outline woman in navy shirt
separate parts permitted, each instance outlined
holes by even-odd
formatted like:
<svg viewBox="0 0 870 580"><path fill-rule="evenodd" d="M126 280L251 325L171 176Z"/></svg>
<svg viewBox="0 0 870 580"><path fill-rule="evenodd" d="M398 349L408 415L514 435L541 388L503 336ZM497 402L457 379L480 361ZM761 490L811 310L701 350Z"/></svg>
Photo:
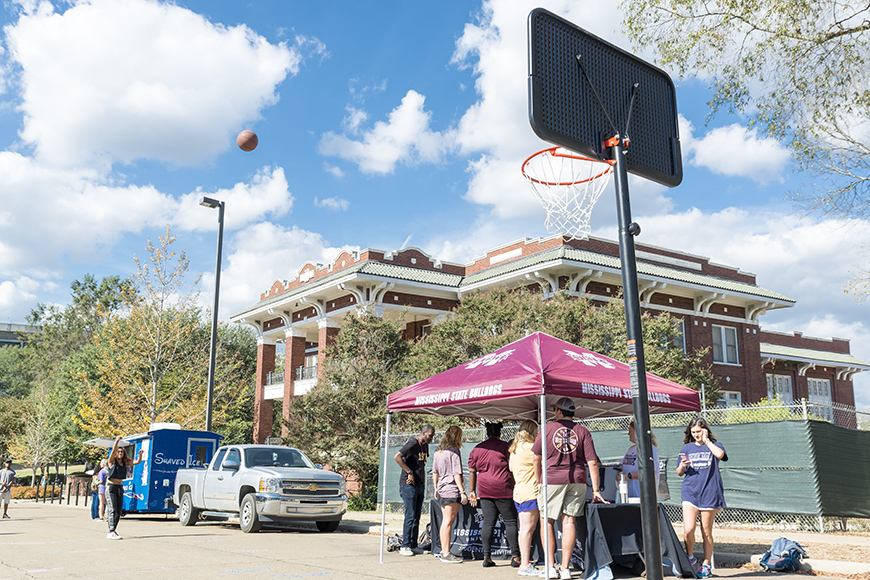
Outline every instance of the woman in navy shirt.
<svg viewBox="0 0 870 580"><path fill-rule="evenodd" d="M704 418L696 417L690 422L685 431L684 445L680 454L680 462L676 470L678 475L684 478L681 489L685 546L689 558L693 565L697 563L693 554L695 539L696 521L700 513L704 559L698 571L699 578L707 578L712 575L710 567L714 544L712 529L716 513L726 507L723 486L719 466L719 461L727 461L727 456L724 446L717 442Z"/></svg>

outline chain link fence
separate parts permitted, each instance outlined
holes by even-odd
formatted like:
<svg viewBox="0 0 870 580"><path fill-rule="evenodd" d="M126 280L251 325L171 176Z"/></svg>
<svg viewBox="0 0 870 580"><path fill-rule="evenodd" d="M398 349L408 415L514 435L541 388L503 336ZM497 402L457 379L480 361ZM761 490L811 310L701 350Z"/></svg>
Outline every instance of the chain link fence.
<svg viewBox="0 0 870 580"><path fill-rule="evenodd" d="M870 430L870 413L859 411L849 405L812 403L804 399L793 403L775 401L743 406L706 408L700 412L711 426L786 421L801 421L810 420L823 421L849 429ZM834 517L814 515L774 513L734 508L728 508L719 512L716 517L716 525L732 528L747 528L789 531L843 532L870 533L870 519ZM582 420L578 421L592 432L627 431L631 416L621 416ZM650 418L651 428L684 427L699 413L686 412L680 413L652 414ZM671 523L682 522L682 509L678 494L663 504ZM485 428L463 428L463 442L474 444L486 439ZM392 447L400 447L410 438L418 433L391 433L389 443L381 437L381 450L385 443ZM519 428L519 422L504 422L501 439L511 441ZM444 432L437 431L432 443L436 447Z"/></svg>

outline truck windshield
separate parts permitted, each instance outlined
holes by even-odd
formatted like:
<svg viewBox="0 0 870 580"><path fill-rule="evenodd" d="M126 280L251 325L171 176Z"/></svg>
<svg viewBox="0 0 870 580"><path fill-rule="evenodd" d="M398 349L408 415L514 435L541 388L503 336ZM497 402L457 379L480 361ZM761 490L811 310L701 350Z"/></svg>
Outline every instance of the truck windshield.
<svg viewBox="0 0 870 580"><path fill-rule="evenodd" d="M265 466L305 468L315 468L310 460L298 450L289 448L278 449L270 448L255 448L246 450L246 467Z"/></svg>

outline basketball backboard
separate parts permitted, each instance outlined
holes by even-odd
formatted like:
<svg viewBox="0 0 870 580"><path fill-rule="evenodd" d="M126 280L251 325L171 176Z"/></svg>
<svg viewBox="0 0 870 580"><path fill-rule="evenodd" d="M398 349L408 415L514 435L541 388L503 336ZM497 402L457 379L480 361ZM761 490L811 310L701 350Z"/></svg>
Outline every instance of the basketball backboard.
<svg viewBox="0 0 870 580"><path fill-rule="evenodd" d="M616 133L631 140L625 155L627 171L670 187L678 186L682 179L682 169L676 101L675 86L666 72L622 49L603 40L547 10L537 8L528 17L529 59L529 90L530 122L534 131L541 139L602 161L609 151L602 143Z"/></svg>

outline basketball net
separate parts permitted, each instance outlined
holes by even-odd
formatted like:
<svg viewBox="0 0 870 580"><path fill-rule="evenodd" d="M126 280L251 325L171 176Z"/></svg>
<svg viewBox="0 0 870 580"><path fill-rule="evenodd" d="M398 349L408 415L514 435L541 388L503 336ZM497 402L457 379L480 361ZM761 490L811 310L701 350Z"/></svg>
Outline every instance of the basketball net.
<svg viewBox="0 0 870 580"><path fill-rule="evenodd" d="M592 209L608 183L613 172L611 162L594 160L564 148L554 147L537 152L523 162L522 173L526 178L532 191L546 211L546 228L551 234L562 233L574 239L588 239L590 232L590 221Z"/></svg>

